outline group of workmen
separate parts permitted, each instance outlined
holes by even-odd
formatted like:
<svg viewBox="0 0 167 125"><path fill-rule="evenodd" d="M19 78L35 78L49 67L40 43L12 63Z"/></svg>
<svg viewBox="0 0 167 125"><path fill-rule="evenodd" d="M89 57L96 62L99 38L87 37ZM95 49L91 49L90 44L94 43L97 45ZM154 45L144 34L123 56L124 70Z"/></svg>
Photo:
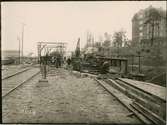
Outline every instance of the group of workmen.
<svg viewBox="0 0 167 125"><path fill-rule="evenodd" d="M57 68L61 67L64 62L63 61L60 57L52 57L51 60L51 64L54 64L56 67Z"/></svg>
<svg viewBox="0 0 167 125"><path fill-rule="evenodd" d="M82 64L81 66L82 62L82 59L80 58L66 58L68 59L64 58L54 58L54 56L51 60L51 63L55 65L57 69L58 68L59 68L63 66L67 69L70 70L74 70L81 71L82 69L81 70ZM100 72L101 74L105 74L109 72L109 69L110 65L108 61L103 60L100 65ZM41 62L42 64L46 64L47 66L48 62L48 61L46 57L42 59Z"/></svg>

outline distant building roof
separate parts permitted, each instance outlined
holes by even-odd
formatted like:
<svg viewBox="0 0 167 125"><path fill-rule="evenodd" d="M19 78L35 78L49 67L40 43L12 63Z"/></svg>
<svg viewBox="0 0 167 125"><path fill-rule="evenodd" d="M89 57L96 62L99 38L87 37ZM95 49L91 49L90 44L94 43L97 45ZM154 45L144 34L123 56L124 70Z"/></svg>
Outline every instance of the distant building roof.
<svg viewBox="0 0 167 125"><path fill-rule="evenodd" d="M19 51L17 50L2 50L1 54L2 52L2 57L19 57Z"/></svg>

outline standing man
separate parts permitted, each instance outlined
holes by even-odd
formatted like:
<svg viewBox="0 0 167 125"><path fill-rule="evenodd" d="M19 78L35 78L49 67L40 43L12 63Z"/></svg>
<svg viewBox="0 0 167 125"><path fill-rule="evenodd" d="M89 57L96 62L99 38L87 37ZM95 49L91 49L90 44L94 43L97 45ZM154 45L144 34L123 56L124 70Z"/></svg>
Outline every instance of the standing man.
<svg viewBox="0 0 167 125"><path fill-rule="evenodd" d="M67 69L70 70L71 70L71 59L69 57L66 62L67 62Z"/></svg>
<svg viewBox="0 0 167 125"><path fill-rule="evenodd" d="M56 68L60 67L59 66L58 57L56 57L55 60L56 64Z"/></svg>
<svg viewBox="0 0 167 125"><path fill-rule="evenodd" d="M109 70L110 65L108 61L104 61L102 65L102 74L106 74L110 71Z"/></svg>
<svg viewBox="0 0 167 125"><path fill-rule="evenodd" d="M40 60L41 67L41 71L43 79L46 79L46 70L47 60L47 56L42 56Z"/></svg>
<svg viewBox="0 0 167 125"><path fill-rule="evenodd" d="M67 64L70 65L71 63L71 59L69 57L67 60Z"/></svg>
<svg viewBox="0 0 167 125"><path fill-rule="evenodd" d="M55 62L55 60L53 56L52 55L51 62L52 66Z"/></svg>
<svg viewBox="0 0 167 125"><path fill-rule="evenodd" d="M101 72L100 70L101 75L99 75L100 80L102 78L103 79L107 78L107 73L109 73L109 71L110 65L108 61L103 61L102 65L101 66Z"/></svg>

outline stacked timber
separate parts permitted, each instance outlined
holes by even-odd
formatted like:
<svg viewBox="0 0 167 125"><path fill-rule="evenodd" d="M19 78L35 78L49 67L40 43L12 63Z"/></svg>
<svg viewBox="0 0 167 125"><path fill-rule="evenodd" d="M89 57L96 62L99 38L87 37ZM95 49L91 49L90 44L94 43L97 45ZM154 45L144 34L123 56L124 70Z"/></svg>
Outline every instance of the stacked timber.
<svg viewBox="0 0 167 125"><path fill-rule="evenodd" d="M137 110L142 114L149 119L154 123L158 125L163 125L167 123L165 121L166 117L166 87L159 86L151 83L148 83L134 80L123 78L118 78L115 80L109 79L111 85L116 88L121 92L123 93L133 100L133 102L131 105L133 108Z"/></svg>

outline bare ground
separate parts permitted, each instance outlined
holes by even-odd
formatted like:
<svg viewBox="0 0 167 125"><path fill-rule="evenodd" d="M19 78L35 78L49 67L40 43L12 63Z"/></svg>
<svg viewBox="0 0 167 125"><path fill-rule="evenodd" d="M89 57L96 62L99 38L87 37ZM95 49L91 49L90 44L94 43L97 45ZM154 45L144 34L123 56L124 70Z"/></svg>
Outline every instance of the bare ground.
<svg viewBox="0 0 167 125"><path fill-rule="evenodd" d="M41 76L40 75L36 77L29 82L25 84L21 87L2 100L2 112L3 123L115 123L122 124L120 123L131 124L137 124L142 123L134 116L127 116L131 113L112 96L108 93L94 80L87 77L83 78L77 77L71 73L67 71L62 69L58 69L55 73L57 75L49 75L48 78L49 83L46 83L45 87L40 87L36 86L39 85L38 81Z"/></svg>

